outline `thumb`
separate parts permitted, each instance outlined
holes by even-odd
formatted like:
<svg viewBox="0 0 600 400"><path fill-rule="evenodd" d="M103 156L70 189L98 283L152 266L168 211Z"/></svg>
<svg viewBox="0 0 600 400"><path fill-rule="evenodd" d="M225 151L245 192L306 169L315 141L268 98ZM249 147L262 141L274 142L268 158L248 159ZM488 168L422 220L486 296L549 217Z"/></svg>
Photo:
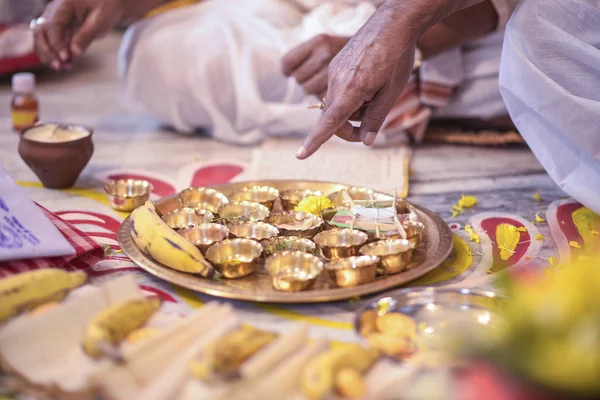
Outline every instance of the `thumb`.
<svg viewBox="0 0 600 400"><path fill-rule="evenodd" d="M374 143L375 139L387 116L391 110L395 102L396 96L393 95L392 91L388 89L387 91L381 92L378 96L368 103L364 111L361 124L359 130L360 138L366 146L370 146Z"/></svg>
<svg viewBox="0 0 600 400"><path fill-rule="evenodd" d="M75 32L72 37L71 44L71 51L73 55L78 56L84 52L94 39L102 34L103 26L99 17L99 10L95 10L88 14L83 22Z"/></svg>

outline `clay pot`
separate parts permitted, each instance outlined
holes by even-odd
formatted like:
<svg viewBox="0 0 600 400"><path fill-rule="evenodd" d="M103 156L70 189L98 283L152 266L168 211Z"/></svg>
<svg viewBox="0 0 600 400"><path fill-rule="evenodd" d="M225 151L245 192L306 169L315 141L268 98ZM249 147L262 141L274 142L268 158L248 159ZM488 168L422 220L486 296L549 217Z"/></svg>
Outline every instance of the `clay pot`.
<svg viewBox="0 0 600 400"><path fill-rule="evenodd" d="M18 150L21 157L24 161L38 177L46 188L55 189L63 189L72 187L92 156L94 148L92 140L92 130L88 128L76 125L70 125L61 125L61 129L84 129L89 131L89 135L68 141L54 142L48 142L33 140L27 137L27 132L42 125L37 125L22 132Z"/></svg>

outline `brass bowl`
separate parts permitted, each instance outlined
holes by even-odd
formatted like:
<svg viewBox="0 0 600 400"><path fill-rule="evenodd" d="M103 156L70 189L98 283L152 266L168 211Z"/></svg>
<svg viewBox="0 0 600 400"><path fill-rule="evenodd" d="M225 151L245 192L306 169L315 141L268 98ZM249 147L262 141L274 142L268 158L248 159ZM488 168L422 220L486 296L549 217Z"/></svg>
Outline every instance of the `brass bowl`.
<svg viewBox="0 0 600 400"><path fill-rule="evenodd" d="M336 260L355 256L359 254L359 249L367 242L368 236L367 234L358 230L342 229L332 229L321 232L314 237L314 241L321 251L324 257L329 260Z"/></svg>
<svg viewBox="0 0 600 400"><path fill-rule="evenodd" d="M180 230L179 234L199 248L204 255L208 248L213 244L224 240L228 238L230 233L229 229L223 225L212 223L205 223L197 226Z"/></svg>
<svg viewBox="0 0 600 400"><path fill-rule="evenodd" d="M198 215L194 209L190 208L182 208L182 209L171 211L162 216L163 221L171 228L177 230L191 227L195 227L212 221L214 217L212 213L206 212L202 215Z"/></svg>
<svg viewBox="0 0 600 400"><path fill-rule="evenodd" d="M263 250L262 245L256 241L249 239L231 239L218 242L209 247L206 253L206 257L220 274L225 278L232 279L241 278L253 273L257 267Z"/></svg>
<svg viewBox="0 0 600 400"><path fill-rule="evenodd" d="M343 208L351 208L350 198L356 205L364 205L372 203L376 204L379 202L393 200L392 196L380 194L371 189L362 187L350 187L330 194L328 197L333 202L336 207Z"/></svg>
<svg viewBox="0 0 600 400"><path fill-rule="evenodd" d="M156 212L161 216L162 216L172 211L178 210L184 208L183 204L178 196L172 197L166 197L156 201L154 204Z"/></svg>
<svg viewBox="0 0 600 400"><path fill-rule="evenodd" d="M316 247L315 243L310 240L309 239L291 236L283 236L281 237L275 237L261 242L264 249L264 255L268 256L281 251L299 251L311 254L315 253Z"/></svg>
<svg viewBox="0 0 600 400"><path fill-rule="evenodd" d="M409 220L401 224L405 230L406 234L406 238L415 248L419 247L422 242L423 233L425 228L424 224L420 222L414 221ZM388 234L384 233L380 233L377 239L382 239L386 240L393 239L404 239L397 230L396 230Z"/></svg>
<svg viewBox="0 0 600 400"><path fill-rule="evenodd" d="M230 222L243 221L252 221L250 222L262 221L270 215L269 209L261 204L254 202L242 201L228 204L221 207L218 212L220 218L224 219Z"/></svg>
<svg viewBox="0 0 600 400"><path fill-rule="evenodd" d="M273 187L267 186L259 186L257 185L244 188L239 191L234 193L231 197L231 201L246 201L259 203L268 208L269 212L273 210L274 202L279 196L279 191Z"/></svg>
<svg viewBox="0 0 600 400"><path fill-rule="evenodd" d="M408 267L412 260L413 253L415 248L413 244L408 240L395 239L391 240L384 240L368 244L359 249L361 254L371 256L377 256L381 258L380 270L378 272L382 274L390 275L405 271Z"/></svg>
<svg viewBox="0 0 600 400"><path fill-rule="evenodd" d="M241 223L228 226L230 231L234 237L251 239L259 241L276 237L279 233L278 229L275 226L264 223L258 222L250 222L246 223Z"/></svg>
<svg viewBox="0 0 600 400"><path fill-rule="evenodd" d="M116 210L129 212L144 204L148 199L153 189L153 185L144 180L124 179L109 182L104 185L104 190L108 197L109 202L112 208Z"/></svg>
<svg viewBox="0 0 600 400"><path fill-rule="evenodd" d="M296 207L300 202L302 200L308 197L315 196L323 196L323 193L319 191L314 191L306 189L305 190L299 189L293 190L287 190L280 193L282 207L284 211L294 211Z"/></svg>
<svg viewBox="0 0 600 400"><path fill-rule="evenodd" d="M225 195L211 188L191 187L179 193L179 197L184 207L192 208L198 210L206 210L216 214L223 205L230 203Z"/></svg>
<svg viewBox="0 0 600 400"><path fill-rule="evenodd" d="M323 219L312 214L292 211L284 212L285 213L274 214L267 218L265 222L272 224L278 228L281 236L293 236L305 238L311 238L320 231L324 223Z"/></svg>
<svg viewBox="0 0 600 400"><path fill-rule="evenodd" d="M328 271L332 280L340 287L353 287L372 282L376 279L376 274L377 268L380 263L380 258L376 256L357 256L333 261L326 264L325 267Z"/></svg>
<svg viewBox="0 0 600 400"><path fill-rule="evenodd" d="M311 287L323 270L323 262L318 258L310 254L299 251L283 251L270 256L266 261L265 268L272 278L272 285L277 291L294 292L305 290Z"/></svg>

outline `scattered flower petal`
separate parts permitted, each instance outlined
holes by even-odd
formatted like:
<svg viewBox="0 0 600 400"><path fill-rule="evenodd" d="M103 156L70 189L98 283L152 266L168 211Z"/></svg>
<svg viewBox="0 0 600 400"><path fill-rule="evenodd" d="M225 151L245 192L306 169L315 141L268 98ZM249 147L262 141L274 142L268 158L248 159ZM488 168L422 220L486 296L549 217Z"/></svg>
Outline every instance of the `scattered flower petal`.
<svg viewBox="0 0 600 400"><path fill-rule="evenodd" d="M540 194L538 193L534 193L533 198L536 202L540 202L542 200Z"/></svg>
<svg viewBox="0 0 600 400"><path fill-rule="evenodd" d="M536 240L545 240L545 236L541 234L536 234L535 239Z"/></svg>
<svg viewBox="0 0 600 400"><path fill-rule="evenodd" d="M569 241L569 246L575 248L580 249L582 247L581 244L576 241Z"/></svg>
<svg viewBox="0 0 600 400"><path fill-rule="evenodd" d="M537 212L535 216L535 220L537 223L541 223L545 222L545 219L540 216L540 212Z"/></svg>
<svg viewBox="0 0 600 400"><path fill-rule="evenodd" d="M452 218L456 218L459 214L457 211L452 211Z"/></svg>
<svg viewBox="0 0 600 400"><path fill-rule="evenodd" d="M505 261L509 259L515 252L516 247L520 240L520 233L515 225L503 223L497 227L496 232L496 240L500 254L501 259Z"/></svg>
<svg viewBox="0 0 600 400"><path fill-rule="evenodd" d="M557 262L555 257L552 256L546 259L549 261L551 265L555 267L557 266Z"/></svg>
<svg viewBox="0 0 600 400"><path fill-rule="evenodd" d="M470 226L472 225L466 225L464 230L470 234L469 240L470 239L471 242L480 243L481 243L481 237L474 232L472 227Z"/></svg>
<svg viewBox="0 0 600 400"><path fill-rule="evenodd" d="M525 227L519 227L518 226L517 231L522 232L527 232L527 228Z"/></svg>
<svg viewBox="0 0 600 400"><path fill-rule="evenodd" d="M470 195L462 195L462 196L458 201L457 205L462 208L470 208L474 206L478 203L478 199L474 196Z"/></svg>

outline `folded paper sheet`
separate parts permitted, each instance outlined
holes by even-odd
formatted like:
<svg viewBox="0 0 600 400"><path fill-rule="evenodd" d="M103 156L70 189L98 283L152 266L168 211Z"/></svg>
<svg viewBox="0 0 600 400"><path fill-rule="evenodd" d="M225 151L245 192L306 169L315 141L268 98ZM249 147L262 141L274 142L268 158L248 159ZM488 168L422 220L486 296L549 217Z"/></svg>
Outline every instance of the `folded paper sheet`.
<svg viewBox="0 0 600 400"><path fill-rule="evenodd" d="M44 215L31 199L30 200L0 165L0 261L26 259L42 257L50 257L71 255L75 254L75 250L53 224Z"/></svg>

